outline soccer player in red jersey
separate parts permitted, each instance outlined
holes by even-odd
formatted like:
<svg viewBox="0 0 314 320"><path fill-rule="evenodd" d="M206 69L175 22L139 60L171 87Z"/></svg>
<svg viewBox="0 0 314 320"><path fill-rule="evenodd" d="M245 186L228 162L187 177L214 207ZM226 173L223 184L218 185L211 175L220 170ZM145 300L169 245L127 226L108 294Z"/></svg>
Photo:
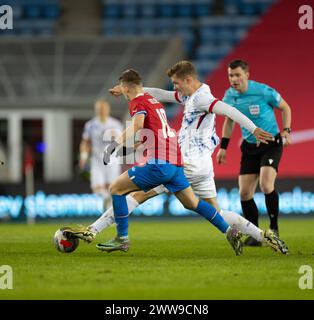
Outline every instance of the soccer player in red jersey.
<svg viewBox="0 0 314 320"><path fill-rule="evenodd" d="M219 114L224 112L234 118L245 127L250 129L261 141L271 139L271 135L257 128L252 122L239 112L235 112L232 107L223 104L213 97L208 86L199 82L196 73L192 64L186 61L182 61L173 66L170 70L177 70L182 82L190 84L184 89L186 95L184 99L186 112L180 133L179 143L184 161L184 169L193 190L200 198L216 208L218 212L228 224L233 226L244 234L248 234L263 241L276 251L286 254L287 249L283 242L251 224L235 212L219 209L215 196L215 187L212 175L206 175L211 168L212 139L216 145L216 139L209 138L215 134L214 122L216 115L206 111L211 102L219 107L213 111ZM144 114L145 118L144 125L155 127L161 121L161 136L153 135L150 139L152 155L148 158L154 157L158 153L162 154L159 158L165 159L166 138L174 136L173 130L169 128L163 108L153 96L166 100L174 98L178 93L159 89L145 88L141 87L130 103L132 116ZM91 243L97 234L109 226L115 223L114 211L112 207L105 211L101 217L88 227L84 227L71 231L72 235ZM138 205L151 197L164 192L169 192L162 184L146 192L141 191L129 193L126 198L128 213L132 212ZM120 83L109 91L116 96L122 95L122 87ZM148 113L146 109L147 101L152 104L157 106L155 112ZM139 177L150 181L152 175L148 172ZM172 146L168 150L177 150L176 140L172 139ZM172 76L173 83L177 85L177 79ZM97 248L102 250L103 244L98 244ZM202 131L197 128L202 123ZM139 178L131 175L132 180ZM173 159L177 152L172 152ZM129 101L129 96L124 94ZM193 130L196 125L197 129Z"/></svg>
<svg viewBox="0 0 314 320"><path fill-rule="evenodd" d="M117 237L105 243L96 246L103 251L112 251L117 250L128 251L130 243L128 235L128 209L126 199L126 195L133 191L142 190L147 191L162 184L179 199L186 209L193 210L201 215L219 229L225 236L238 256L242 253L241 233L225 221L214 207L204 201L197 198L184 174L180 149L178 145L176 133L172 130L168 124L164 107L155 98L148 94L143 92L142 82L140 76L136 71L130 69L123 72L119 80L120 87L124 96L129 102L129 109L132 120L132 124L124 131L120 137L105 149L103 158L105 166L109 163L111 154L118 148L126 144L126 141L131 138L140 130L142 139L146 146L147 152L147 161L145 165L141 166L134 166L130 169L118 177L110 186L110 192L112 196L114 212L114 216L117 226Z"/></svg>

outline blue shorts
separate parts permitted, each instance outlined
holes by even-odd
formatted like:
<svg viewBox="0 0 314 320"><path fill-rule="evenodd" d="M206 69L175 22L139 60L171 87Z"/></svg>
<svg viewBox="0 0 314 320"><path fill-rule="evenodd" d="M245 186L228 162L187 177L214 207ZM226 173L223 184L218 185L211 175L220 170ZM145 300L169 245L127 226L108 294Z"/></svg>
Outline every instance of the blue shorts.
<svg viewBox="0 0 314 320"><path fill-rule="evenodd" d="M185 176L183 167L176 166L167 162L162 164L154 163L148 163L143 166L135 166L128 170L128 174L133 183L146 192L151 189L162 184L171 192L175 192L183 190L190 186L189 182Z"/></svg>

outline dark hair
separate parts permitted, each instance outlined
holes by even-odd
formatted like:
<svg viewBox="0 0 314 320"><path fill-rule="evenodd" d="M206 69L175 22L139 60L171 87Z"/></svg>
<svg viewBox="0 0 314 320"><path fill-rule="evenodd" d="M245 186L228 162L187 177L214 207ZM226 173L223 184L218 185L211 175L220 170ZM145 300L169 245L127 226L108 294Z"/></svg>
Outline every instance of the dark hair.
<svg viewBox="0 0 314 320"><path fill-rule="evenodd" d="M233 60L233 61L229 63L229 68L234 69L238 68L239 67L243 69L244 71L248 72L249 68L248 64L247 62L243 60L237 59L238 60Z"/></svg>
<svg viewBox="0 0 314 320"><path fill-rule="evenodd" d="M119 82L122 83L124 83L128 85L142 85L142 81L140 76L138 72L132 69L128 69L124 71L119 78Z"/></svg>
<svg viewBox="0 0 314 320"><path fill-rule="evenodd" d="M171 77L174 75L175 75L180 78L183 79L188 76L196 76L197 74L196 70L194 66L191 62L184 60L182 61L180 61L175 64L170 68L167 70L167 74L170 78Z"/></svg>

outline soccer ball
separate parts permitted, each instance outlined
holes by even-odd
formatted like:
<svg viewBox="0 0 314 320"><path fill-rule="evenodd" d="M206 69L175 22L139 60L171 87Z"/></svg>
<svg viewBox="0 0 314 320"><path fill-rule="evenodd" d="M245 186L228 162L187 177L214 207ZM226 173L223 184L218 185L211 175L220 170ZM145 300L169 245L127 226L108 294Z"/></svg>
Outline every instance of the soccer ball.
<svg viewBox="0 0 314 320"><path fill-rule="evenodd" d="M53 240L55 246L57 250L63 253L70 253L74 251L75 251L79 244L79 239L75 238L71 239L67 238L64 232L62 231L65 229L70 229L66 227L63 228L59 229L55 232L55 234Z"/></svg>

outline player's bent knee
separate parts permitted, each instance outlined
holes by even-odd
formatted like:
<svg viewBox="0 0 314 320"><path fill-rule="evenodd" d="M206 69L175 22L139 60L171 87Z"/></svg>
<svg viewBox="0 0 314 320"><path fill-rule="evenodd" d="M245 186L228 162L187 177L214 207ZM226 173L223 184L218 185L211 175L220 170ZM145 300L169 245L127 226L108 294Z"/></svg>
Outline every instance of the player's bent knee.
<svg viewBox="0 0 314 320"><path fill-rule="evenodd" d="M274 189L274 185L270 184L260 184L260 188L261 190L264 194L268 194L272 192Z"/></svg>
<svg viewBox="0 0 314 320"><path fill-rule="evenodd" d="M241 190L240 188L240 193L239 191L240 195L241 201L246 201L252 199L254 194L248 190Z"/></svg>
<svg viewBox="0 0 314 320"><path fill-rule="evenodd" d="M109 190L110 194L119 194L119 190L118 185L114 182L109 185Z"/></svg>

